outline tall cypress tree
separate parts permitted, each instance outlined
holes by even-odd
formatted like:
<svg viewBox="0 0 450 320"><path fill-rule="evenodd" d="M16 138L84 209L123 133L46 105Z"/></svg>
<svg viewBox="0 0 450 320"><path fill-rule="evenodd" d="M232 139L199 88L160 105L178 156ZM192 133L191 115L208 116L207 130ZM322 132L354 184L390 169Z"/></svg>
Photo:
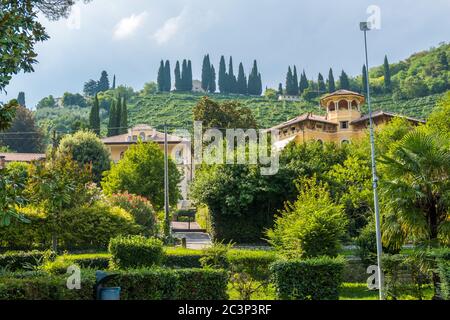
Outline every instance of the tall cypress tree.
<svg viewBox="0 0 450 320"><path fill-rule="evenodd" d="M110 89L110 85L108 77L108 73L106 71L102 71L100 79L98 82L98 92L106 91Z"/></svg>
<svg viewBox="0 0 450 320"><path fill-rule="evenodd" d="M280 95L283 95L283 90L282 83L279 83L278 90L278 92L276 92Z"/></svg>
<svg viewBox="0 0 450 320"><path fill-rule="evenodd" d="M292 82L293 89L292 87L293 93L293 95L298 95L299 93L299 82L297 72L296 66L294 64L294 68Z"/></svg>
<svg viewBox="0 0 450 320"><path fill-rule="evenodd" d="M208 91L209 90L209 86L211 82L211 65L210 61L209 54L208 54L204 56L202 67L201 82L201 86L204 91Z"/></svg>
<svg viewBox="0 0 450 320"><path fill-rule="evenodd" d="M305 73L304 69L301 75L299 87L300 94L304 94L302 93L309 87L309 83Z"/></svg>
<svg viewBox="0 0 450 320"><path fill-rule="evenodd" d="M325 93L326 91L326 86L324 80L324 79L321 73L319 73L318 76L318 89L320 93Z"/></svg>
<svg viewBox="0 0 450 320"><path fill-rule="evenodd" d="M225 94L228 93L227 82L227 76L225 59L223 55L222 54L220 61L218 79L218 83L220 92Z"/></svg>
<svg viewBox="0 0 450 320"><path fill-rule="evenodd" d="M89 119L89 124L90 128L95 134L99 136L100 134L100 124L99 107L99 103L97 93L94 98L94 102L90 112Z"/></svg>
<svg viewBox="0 0 450 320"><path fill-rule="evenodd" d="M258 61L254 60L253 66L250 74L248 80L248 94L251 95L261 95L262 91L262 85L261 76L259 72L258 71L257 62Z"/></svg>
<svg viewBox="0 0 450 320"><path fill-rule="evenodd" d="M364 64L362 68L362 93L365 94L367 93L367 72L365 64Z"/></svg>
<svg viewBox="0 0 450 320"><path fill-rule="evenodd" d="M349 90L350 88L349 78L348 77L344 70L342 70L339 80L340 82L340 89L343 90Z"/></svg>
<svg viewBox="0 0 450 320"><path fill-rule="evenodd" d="M113 80L112 89L115 90L116 88L116 76L114 73Z"/></svg>
<svg viewBox="0 0 450 320"><path fill-rule="evenodd" d="M123 134L127 133L128 129L128 113L127 108L126 99L124 96L123 101L121 108L120 125L120 133Z"/></svg>
<svg viewBox="0 0 450 320"><path fill-rule="evenodd" d="M387 55L385 55L384 62L384 85L386 92L391 92L392 90L391 78L389 62L388 63Z"/></svg>
<svg viewBox="0 0 450 320"><path fill-rule="evenodd" d="M229 92L234 94L237 93L238 93L237 86L237 80L234 74L233 63L233 62L231 55L229 61L228 78L228 84Z"/></svg>
<svg viewBox="0 0 450 320"><path fill-rule="evenodd" d="M171 83L171 75L170 64L169 60L166 60L164 68L164 91L169 92L171 91L172 84Z"/></svg>
<svg viewBox="0 0 450 320"><path fill-rule="evenodd" d="M331 93L335 92L336 90L335 82L333 73L332 68L329 69L328 82L328 92Z"/></svg>
<svg viewBox="0 0 450 320"><path fill-rule="evenodd" d="M175 71L174 69L175 81L175 90L180 91L181 91L182 85L181 75L180 64L178 60L176 63Z"/></svg>
<svg viewBox="0 0 450 320"><path fill-rule="evenodd" d="M121 131L121 125L122 107L122 99L120 95L118 95L116 107L115 112L116 112L115 119L114 131L114 135L119 135Z"/></svg>
<svg viewBox="0 0 450 320"><path fill-rule="evenodd" d="M181 86L180 90L183 91L187 91L187 81L188 83L187 74L188 72L187 61L185 58L182 63L181 80Z"/></svg>
<svg viewBox="0 0 450 320"><path fill-rule="evenodd" d="M19 92L17 99L18 104L21 106L26 107L25 94L25 92L21 92L23 91Z"/></svg>
<svg viewBox="0 0 450 320"><path fill-rule="evenodd" d="M245 74L244 69L242 62L239 65L238 77L237 82L237 92L240 94L246 95L248 92L247 83L247 79Z"/></svg>
<svg viewBox="0 0 450 320"><path fill-rule="evenodd" d="M256 92L258 96L261 96L263 90L262 85L262 80L261 73L258 72L256 86L257 91Z"/></svg>
<svg viewBox="0 0 450 320"><path fill-rule="evenodd" d="M286 84L285 82L286 94L289 95L293 95L293 77L291 68L289 65L288 70L286 77Z"/></svg>
<svg viewBox="0 0 450 320"><path fill-rule="evenodd" d="M107 132L107 136L109 137L115 135L115 131L116 119L117 112L116 109L116 105L115 100L113 100L109 111L109 118Z"/></svg>
<svg viewBox="0 0 450 320"><path fill-rule="evenodd" d="M159 92L163 92L165 89L165 69L163 60L161 60L160 65L158 72L157 80L158 88Z"/></svg>
<svg viewBox="0 0 450 320"><path fill-rule="evenodd" d="M214 66L211 63L210 74L210 82L208 86L208 91L211 93L215 93L216 91L216 74Z"/></svg>
<svg viewBox="0 0 450 320"><path fill-rule="evenodd" d="M192 65L191 60L188 60L187 73L187 82L186 87L187 85L187 91L191 92L193 88L193 82Z"/></svg>

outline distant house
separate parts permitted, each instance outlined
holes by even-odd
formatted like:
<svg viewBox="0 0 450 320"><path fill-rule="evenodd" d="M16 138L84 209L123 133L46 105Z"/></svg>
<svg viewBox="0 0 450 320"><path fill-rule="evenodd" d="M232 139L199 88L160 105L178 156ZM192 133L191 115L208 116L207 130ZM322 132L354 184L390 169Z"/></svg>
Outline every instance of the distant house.
<svg viewBox="0 0 450 320"><path fill-rule="evenodd" d="M295 95L279 95L278 100L281 101L301 101L301 98L299 96Z"/></svg>
<svg viewBox="0 0 450 320"><path fill-rule="evenodd" d="M284 148L289 142L294 141L297 143L314 140L321 142L335 142L341 144L349 143L352 140L362 137L369 123L369 116L361 114L361 107L365 102L365 97L358 93L346 90L340 90L323 96L320 101L321 106L326 110L326 115L324 116L307 113L294 118L271 128L280 130L280 140L276 142L276 147L280 149ZM395 117L402 117L414 124L424 123L425 121L388 112L380 111L372 112L373 125L378 126L386 123Z"/></svg>
<svg viewBox="0 0 450 320"><path fill-rule="evenodd" d="M202 87L201 81L197 80L193 80L192 83L193 86L192 89L193 92L201 93L205 93L205 89L204 91Z"/></svg>
<svg viewBox="0 0 450 320"><path fill-rule="evenodd" d="M132 145L136 144L139 140L143 142L154 142L158 144L163 151L164 149L164 133L156 131L155 129L148 125L144 124L138 124L124 134L103 138L102 142L106 145L110 152L112 161L117 162L123 157L127 149ZM183 176L183 179L180 184L180 188L183 199L187 200L188 183L192 181L193 171L190 148L190 141L187 139L173 135L168 134L168 149L169 155L177 164L178 169Z"/></svg>

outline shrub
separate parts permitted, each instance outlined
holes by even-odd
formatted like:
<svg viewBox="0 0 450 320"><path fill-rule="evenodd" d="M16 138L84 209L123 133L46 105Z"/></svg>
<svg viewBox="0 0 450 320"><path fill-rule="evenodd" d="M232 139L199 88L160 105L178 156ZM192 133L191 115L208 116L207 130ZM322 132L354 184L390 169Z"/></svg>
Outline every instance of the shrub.
<svg viewBox="0 0 450 320"><path fill-rule="evenodd" d="M203 255L200 259L200 262L203 268L214 268L219 269L217 268L227 269L229 266L228 256L227 255L232 245L231 243L227 245L220 243L215 242L212 246L203 250Z"/></svg>
<svg viewBox="0 0 450 320"><path fill-rule="evenodd" d="M42 270L48 273L56 275L63 274L67 273L67 268L72 265L76 265L81 268L98 269L108 269L109 266L110 256L109 254L85 254L71 255L67 254L67 255L58 256L54 261L48 261L42 266Z"/></svg>
<svg viewBox="0 0 450 320"><path fill-rule="evenodd" d="M181 269L176 271L178 279L178 283L176 293L176 298L182 300L227 300L227 288L228 278L227 273L223 270L197 269Z"/></svg>
<svg viewBox="0 0 450 320"><path fill-rule="evenodd" d="M446 300L450 300L450 261L440 261L439 264L440 287L442 298Z"/></svg>
<svg viewBox="0 0 450 320"><path fill-rule="evenodd" d="M44 258L50 256L51 252L36 251L24 252L20 251L18 252L9 252L0 255L0 268L4 268L10 271L14 271L26 269L29 269L40 266L44 262Z"/></svg>
<svg viewBox="0 0 450 320"><path fill-rule="evenodd" d="M270 270L272 274L275 287L278 299L287 300L337 300L339 297L339 288L341 284L341 279L344 262L341 258L337 258L322 257L305 260L280 260L271 265Z"/></svg>
<svg viewBox="0 0 450 320"><path fill-rule="evenodd" d="M110 197L110 201L112 205L117 206L127 211L133 216L136 223L144 227L144 234L148 236L153 236L157 235L158 230L157 225L156 213L151 204L145 197L137 196L126 192L122 194L114 194Z"/></svg>
<svg viewBox="0 0 450 320"><path fill-rule="evenodd" d="M200 260L203 256L203 252L197 250L178 248L166 248L165 250L164 263L163 261L164 266L172 268L201 268Z"/></svg>
<svg viewBox="0 0 450 320"><path fill-rule="evenodd" d="M161 240L154 238L148 238L141 236L132 236L124 237L121 236L111 239L109 246L109 252L111 255L111 267L122 269L126 268L149 267L156 265L161 265L164 255L163 244Z"/></svg>
<svg viewBox="0 0 450 320"><path fill-rule="evenodd" d="M275 225L273 229L268 231L269 242L280 252L288 257L297 258L305 258L316 257L324 255L331 256L337 256L340 248L340 239L346 234L346 218L342 206L333 203L326 184L317 183L315 177L300 181L297 186L299 191L298 199L293 203L287 203L286 208L275 221Z"/></svg>
<svg viewBox="0 0 450 320"><path fill-rule="evenodd" d="M243 273L247 274L257 281L264 281L269 279L270 275L269 268L272 263L276 261L276 254L274 251L252 250L231 250L228 254L228 260L230 265L233 272L239 273Z"/></svg>

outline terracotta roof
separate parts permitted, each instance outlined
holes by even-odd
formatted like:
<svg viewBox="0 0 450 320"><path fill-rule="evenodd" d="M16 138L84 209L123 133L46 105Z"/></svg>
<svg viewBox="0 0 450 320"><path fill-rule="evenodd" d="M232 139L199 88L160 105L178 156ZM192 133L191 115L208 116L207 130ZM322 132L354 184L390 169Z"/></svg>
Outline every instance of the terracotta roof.
<svg viewBox="0 0 450 320"><path fill-rule="evenodd" d="M409 121L420 123L425 123L425 121L423 120L405 116L389 112L381 111L383 110L380 110L372 112L372 118L375 118L383 116L394 117L398 117L403 118ZM369 115L367 114L358 119L351 122L351 124L358 123L360 122L369 120Z"/></svg>
<svg viewBox="0 0 450 320"><path fill-rule="evenodd" d="M340 95L355 95L363 97L365 96L361 94L353 91L341 89L331 93L325 95L321 98L326 98L331 96Z"/></svg>
<svg viewBox="0 0 450 320"><path fill-rule="evenodd" d="M337 125L337 123L327 120L326 117L312 114L313 113L306 113L308 114L304 114L273 127L270 129L278 129L291 125L308 120L319 122L327 123L328 124Z"/></svg>
<svg viewBox="0 0 450 320"><path fill-rule="evenodd" d="M5 157L5 161L8 162L29 162L45 158L46 156L45 154L31 153L0 153L0 157Z"/></svg>

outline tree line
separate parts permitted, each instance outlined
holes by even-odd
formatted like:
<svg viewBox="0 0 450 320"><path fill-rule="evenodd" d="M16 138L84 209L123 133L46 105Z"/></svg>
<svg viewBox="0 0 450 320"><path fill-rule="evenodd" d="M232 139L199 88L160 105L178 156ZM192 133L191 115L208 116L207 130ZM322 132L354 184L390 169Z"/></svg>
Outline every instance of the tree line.
<svg viewBox="0 0 450 320"><path fill-rule="evenodd" d="M203 59L201 78L201 87L205 92L214 93L217 91L217 84L220 93L225 94L258 95L262 95L262 84L261 75L258 69L257 62L255 59L251 71L247 79L242 62L239 64L237 78L234 73L233 58L229 57L228 68L225 61L225 57L221 55L217 82L216 79L216 70L214 66L211 62L209 54L206 54ZM174 72L175 77L174 86L174 91L188 92L192 91L193 87L192 65L191 60L184 59L181 65L177 60ZM157 83L159 92L170 92L172 89L172 82L170 62L169 60L164 61L162 59L158 70Z"/></svg>

